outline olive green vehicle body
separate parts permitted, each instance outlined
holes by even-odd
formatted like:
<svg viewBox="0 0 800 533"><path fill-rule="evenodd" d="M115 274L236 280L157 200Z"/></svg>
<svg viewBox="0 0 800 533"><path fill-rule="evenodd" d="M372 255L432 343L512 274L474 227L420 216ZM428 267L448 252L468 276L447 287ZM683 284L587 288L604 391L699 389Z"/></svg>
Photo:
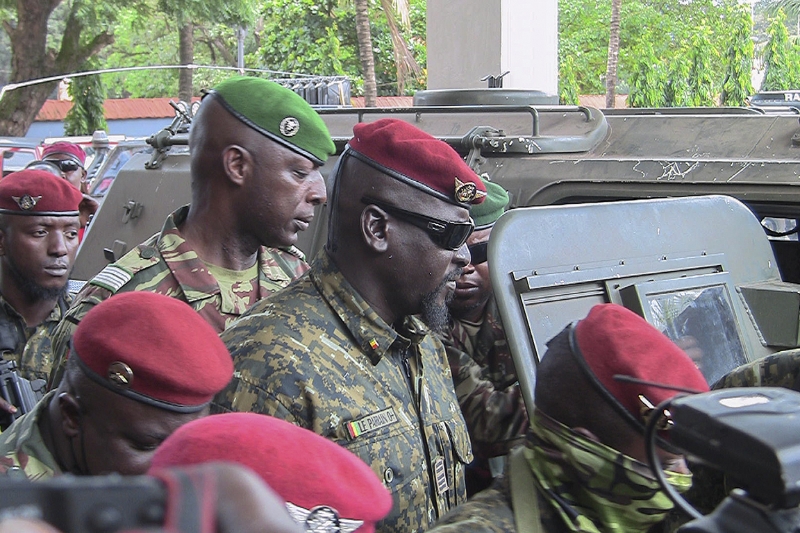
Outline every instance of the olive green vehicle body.
<svg viewBox="0 0 800 533"><path fill-rule="evenodd" d="M532 393L535 365L547 340L567 324L586 315L592 304L607 301L622 303L647 316L648 292L660 283L674 293L682 282L690 292L703 283L671 281L710 275L715 287L722 287L745 361L798 345L796 316L774 331L762 331L765 324L786 310L782 307L770 315L766 305L747 302L742 288L760 284L783 295L781 302L798 312L794 282L800 281L800 248L796 234L769 240L759 220L769 217L791 228L800 217L800 116L788 110L771 112L750 108L607 110L572 106L524 105L512 100L511 105L422 105L399 109L320 109L340 154L350 137L355 123L389 117L405 120L451 144L476 171L509 190L513 209L499 221L490 248L493 281L515 352L529 378L520 378L527 400ZM135 153L117 175L81 244L72 277L84 281L159 230L167 214L190 201L188 135L160 133L152 137L153 153ZM298 245L310 258L324 246L327 230L327 207L322 205L308 230L300 234ZM702 196L725 195L689 201L615 203L619 201ZM750 290L750 301L775 302L774 293ZM331 157L321 171L328 176L339 156ZM545 305L529 305L531 298L552 302ZM577 295L584 289L594 291L589 299ZM580 288L575 292L556 290L569 285ZM585 276L583 282L573 282L577 271ZM541 209L515 209L540 206L564 206Z"/></svg>

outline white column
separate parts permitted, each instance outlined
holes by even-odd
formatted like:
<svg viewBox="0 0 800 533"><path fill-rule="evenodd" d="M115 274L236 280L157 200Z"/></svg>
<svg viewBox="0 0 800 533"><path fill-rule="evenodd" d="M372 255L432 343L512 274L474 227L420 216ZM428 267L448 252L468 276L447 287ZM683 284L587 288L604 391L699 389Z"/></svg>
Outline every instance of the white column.
<svg viewBox="0 0 800 533"><path fill-rule="evenodd" d="M511 72L503 78L503 87L510 89L540 90L550 94L557 94L558 64L558 4L557 0L427 0L427 25L428 89L463 89L487 87L487 83L480 79L488 75L499 75L506 71Z"/></svg>

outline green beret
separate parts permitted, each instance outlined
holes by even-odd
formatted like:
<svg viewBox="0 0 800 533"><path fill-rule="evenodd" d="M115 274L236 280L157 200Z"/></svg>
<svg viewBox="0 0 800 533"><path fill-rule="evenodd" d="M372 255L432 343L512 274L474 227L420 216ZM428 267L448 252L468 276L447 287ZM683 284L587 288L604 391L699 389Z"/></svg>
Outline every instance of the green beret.
<svg viewBox="0 0 800 533"><path fill-rule="evenodd" d="M476 229L483 229L492 225L497 221L504 212L510 200L509 196L505 189L496 183L489 181L486 178L480 177L486 188L487 194L483 202L477 205L471 206L471 216L474 222Z"/></svg>
<svg viewBox="0 0 800 533"><path fill-rule="evenodd" d="M265 136L321 165L335 152L335 147L325 123L314 109L301 97L293 91L274 82L255 77L235 76L222 82L206 93L212 95L233 115L246 124Z"/></svg>

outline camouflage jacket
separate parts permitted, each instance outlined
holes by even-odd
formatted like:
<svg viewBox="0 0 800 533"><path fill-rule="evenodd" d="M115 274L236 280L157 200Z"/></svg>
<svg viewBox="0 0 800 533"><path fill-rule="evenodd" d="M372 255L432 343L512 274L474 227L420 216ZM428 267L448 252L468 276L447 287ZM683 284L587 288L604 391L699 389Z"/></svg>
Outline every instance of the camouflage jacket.
<svg viewBox="0 0 800 533"><path fill-rule="evenodd" d="M42 323L35 327L28 327L24 320L12 306L0 295L0 349L3 359L15 361L21 377L31 380L38 379L48 379L53 365L53 353L51 345L51 336L56 327L72 301L72 296L65 292L48 316Z"/></svg>
<svg viewBox="0 0 800 533"><path fill-rule="evenodd" d="M401 333L386 324L345 279L323 250L314 262L308 275L252 308L221 335L233 357L235 369L233 382L215 398L216 411L249 411L276 416L332 439L365 460L393 494L394 506L388 517L377 525L377 532L416 532L428 529L440 516L466 499L463 469L472 459L468 434L456 398L441 342L427 331L421 320L407 316Z"/></svg>
<svg viewBox="0 0 800 533"><path fill-rule="evenodd" d="M51 386L57 385L67 354L69 341L78 323L94 306L116 293L138 290L156 292L188 302L211 325L220 332L245 311L231 296L223 292L203 261L198 258L196 252L187 245L177 228L187 217L188 206L184 206L170 215L165 222L162 231L138 246L114 263L107 266L83 287L66 315L53 334L53 349L58 365ZM260 264L259 281L259 300L279 290L308 270L308 266L301 251L293 246L286 250L262 247L258 259ZM243 287L249 292L250 287Z"/></svg>
<svg viewBox="0 0 800 533"><path fill-rule="evenodd" d="M514 364L495 300L491 298L486 305L483 322L473 342L462 322L455 319L451 320L451 329L443 337L458 399L468 428L478 466L485 466L487 458L505 455L514 446L521 443L529 423Z"/></svg>
<svg viewBox="0 0 800 533"><path fill-rule="evenodd" d="M17 419L9 428L0 435L0 474L17 476L21 472L30 480L46 479L62 473L54 457L45 444L38 426L39 421L42 411L48 408L50 400L54 397L56 391L51 391L36 405L35 409Z"/></svg>

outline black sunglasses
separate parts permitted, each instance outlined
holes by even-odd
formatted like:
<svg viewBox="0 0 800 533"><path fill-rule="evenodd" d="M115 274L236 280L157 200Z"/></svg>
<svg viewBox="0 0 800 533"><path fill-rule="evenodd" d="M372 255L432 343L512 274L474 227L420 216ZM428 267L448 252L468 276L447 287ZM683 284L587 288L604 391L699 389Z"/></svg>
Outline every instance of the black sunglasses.
<svg viewBox="0 0 800 533"><path fill-rule="evenodd" d="M373 204L401 219L425 231L434 243L445 249L455 251L462 247L474 229L474 224L471 218L468 222L449 222L406 210L368 197L364 197L360 200L366 204Z"/></svg>
<svg viewBox="0 0 800 533"><path fill-rule="evenodd" d="M482 242L476 243L468 246L471 256L471 264L476 265L481 264L487 261L488 241L484 241Z"/></svg>
<svg viewBox="0 0 800 533"><path fill-rule="evenodd" d="M83 168L80 164L72 160L67 159L65 160L45 160L57 166L61 171L66 173L73 172L79 169Z"/></svg>

